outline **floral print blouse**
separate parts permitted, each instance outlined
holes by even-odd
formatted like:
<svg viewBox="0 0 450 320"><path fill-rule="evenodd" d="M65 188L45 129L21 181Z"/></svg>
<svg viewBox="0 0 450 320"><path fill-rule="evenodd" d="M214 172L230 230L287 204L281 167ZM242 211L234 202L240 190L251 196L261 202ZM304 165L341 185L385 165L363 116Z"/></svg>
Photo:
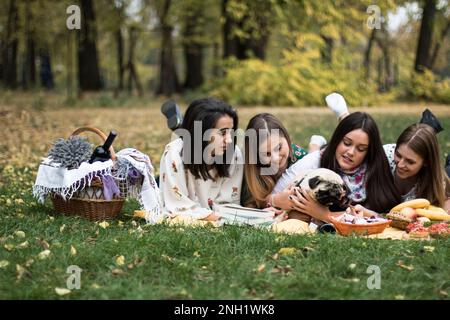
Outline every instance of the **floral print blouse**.
<svg viewBox="0 0 450 320"><path fill-rule="evenodd" d="M237 145L235 148L235 154L229 169L230 176L211 180L196 179L184 166L182 159L183 140L179 138L167 144L163 153L160 164L160 189L164 212L172 217L179 215L189 216L196 219L202 219L213 213L210 207L214 203L232 203L239 204L240 200L241 188L243 176L243 159L241 151ZM214 177L216 172L213 168L209 173Z"/></svg>

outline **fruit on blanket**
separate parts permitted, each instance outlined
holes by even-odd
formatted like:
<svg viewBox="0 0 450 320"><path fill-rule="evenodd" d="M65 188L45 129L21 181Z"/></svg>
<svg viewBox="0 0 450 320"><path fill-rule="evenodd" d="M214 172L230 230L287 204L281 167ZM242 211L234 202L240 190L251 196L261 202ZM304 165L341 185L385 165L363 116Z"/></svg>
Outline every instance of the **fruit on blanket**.
<svg viewBox="0 0 450 320"><path fill-rule="evenodd" d="M430 206L430 202L427 199L419 198L417 199L406 201L394 207L389 211L394 212L400 212L403 208L407 208L408 207L416 209L417 208L425 208Z"/></svg>
<svg viewBox="0 0 450 320"><path fill-rule="evenodd" d="M427 208L425 208L431 211L439 212L442 213L447 214L447 212L443 208L432 205L431 205Z"/></svg>
<svg viewBox="0 0 450 320"><path fill-rule="evenodd" d="M406 217L407 218L412 219L414 220L417 216L416 210L410 207L406 207L402 209L401 208L400 214Z"/></svg>
<svg viewBox="0 0 450 320"><path fill-rule="evenodd" d="M420 216L426 217L430 219L430 220L439 221L450 221L450 215L446 213L443 213L426 209L416 209L417 214Z"/></svg>

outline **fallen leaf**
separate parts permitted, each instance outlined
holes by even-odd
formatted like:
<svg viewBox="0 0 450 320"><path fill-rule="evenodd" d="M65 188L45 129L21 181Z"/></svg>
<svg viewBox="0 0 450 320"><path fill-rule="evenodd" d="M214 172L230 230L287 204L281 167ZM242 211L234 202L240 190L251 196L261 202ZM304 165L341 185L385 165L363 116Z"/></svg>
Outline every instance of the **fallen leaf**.
<svg viewBox="0 0 450 320"><path fill-rule="evenodd" d="M425 252L433 252L435 248L436 247L430 246L424 246L423 249Z"/></svg>
<svg viewBox="0 0 450 320"><path fill-rule="evenodd" d="M105 228L109 227L109 223L106 221L101 221L103 222L99 223L99 226L103 228L103 229L107 229Z"/></svg>
<svg viewBox="0 0 450 320"><path fill-rule="evenodd" d="M441 295L447 297L448 295L448 293L446 291L442 290L440 290L439 293Z"/></svg>
<svg viewBox="0 0 450 320"><path fill-rule="evenodd" d="M124 265L125 263L125 257L122 255L121 255L117 257L116 260L116 264L120 266Z"/></svg>
<svg viewBox="0 0 450 320"><path fill-rule="evenodd" d="M38 258L41 260L47 259L50 256L51 252L50 250L45 250L43 251L38 254Z"/></svg>
<svg viewBox="0 0 450 320"><path fill-rule="evenodd" d="M356 283L360 281L360 279L358 278L342 278L344 281Z"/></svg>
<svg viewBox="0 0 450 320"><path fill-rule="evenodd" d="M71 290L70 290L66 288L55 288L55 292L60 296L63 296L71 293Z"/></svg>
<svg viewBox="0 0 450 320"><path fill-rule="evenodd" d="M280 248L278 252L280 254L294 254L297 250L296 248L290 247L283 247L285 248Z"/></svg>
<svg viewBox="0 0 450 320"><path fill-rule="evenodd" d="M396 295L393 297L397 300L404 300L405 298L405 296L403 295Z"/></svg>
<svg viewBox="0 0 450 320"><path fill-rule="evenodd" d="M199 255L198 251L195 251L193 254L194 257L200 257L200 253Z"/></svg>
<svg viewBox="0 0 450 320"><path fill-rule="evenodd" d="M21 243L16 247L19 248L27 248L29 246L29 242L27 241L25 241Z"/></svg>
<svg viewBox="0 0 450 320"><path fill-rule="evenodd" d="M289 265L285 265L287 266L276 266L273 268L272 268L270 272L273 273L282 273L286 274L292 271L292 267Z"/></svg>
<svg viewBox="0 0 450 320"><path fill-rule="evenodd" d="M115 268L117 269L114 269L111 271L113 275L120 275L124 273L123 270L119 269Z"/></svg>
<svg viewBox="0 0 450 320"><path fill-rule="evenodd" d="M278 252L277 254L276 252L272 257L273 260L278 260L279 256Z"/></svg>
<svg viewBox="0 0 450 320"><path fill-rule="evenodd" d="M59 230L61 234L63 232L66 226L64 223L60 228Z"/></svg>
<svg viewBox="0 0 450 320"><path fill-rule="evenodd" d="M265 264L260 264L257 269L257 272L263 272L265 269Z"/></svg>
<svg viewBox="0 0 450 320"><path fill-rule="evenodd" d="M146 212L143 210L135 210L133 216L135 218L145 218Z"/></svg>
<svg viewBox="0 0 450 320"><path fill-rule="evenodd" d="M118 222L118 226L121 227L124 225L124 222L120 220Z"/></svg>
<svg viewBox="0 0 450 320"><path fill-rule="evenodd" d="M134 264L131 263L127 265L128 270L129 269L133 269L134 268Z"/></svg>
<svg viewBox="0 0 450 320"><path fill-rule="evenodd" d="M353 270L354 269L356 268L356 264L354 263L352 263L349 265L349 269Z"/></svg>
<svg viewBox="0 0 450 320"><path fill-rule="evenodd" d="M17 277L17 281L20 281L23 276L27 271L25 268L17 264L16 265Z"/></svg>
<svg viewBox="0 0 450 320"><path fill-rule="evenodd" d="M10 244L5 244L4 247L7 251L12 251L14 249L14 245Z"/></svg>
<svg viewBox="0 0 450 320"><path fill-rule="evenodd" d="M1 260L0 263L0 268L5 268L10 264L9 261L5 260Z"/></svg>
<svg viewBox="0 0 450 320"><path fill-rule="evenodd" d="M45 250L46 250L50 248L50 246L45 240L41 239L37 239L38 245L39 245Z"/></svg>
<svg viewBox="0 0 450 320"><path fill-rule="evenodd" d="M91 288L95 289L99 289L102 287L96 283L93 283L91 286Z"/></svg>
<svg viewBox="0 0 450 320"><path fill-rule="evenodd" d="M25 238L26 235L24 234L26 233L20 230L17 231L13 234L20 238Z"/></svg>
<svg viewBox="0 0 450 320"><path fill-rule="evenodd" d="M137 225L136 221L132 220L134 221L131 221L131 223L133 227L137 227L138 223Z"/></svg>
<svg viewBox="0 0 450 320"><path fill-rule="evenodd" d="M75 247L71 245L71 247L70 251L72 256L75 256L77 253L77 251Z"/></svg>
<svg viewBox="0 0 450 320"><path fill-rule="evenodd" d="M34 259L30 259L26 261L25 265L26 267L30 267L34 262Z"/></svg>
<svg viewBox="0 0 450 320"><path fill-rule="evenodd" d="M397 267L398 266L405 269L409 271L411 271L415 268L411 265L405 265L403 261L401 260L400 259L397 263Z"/></svg>

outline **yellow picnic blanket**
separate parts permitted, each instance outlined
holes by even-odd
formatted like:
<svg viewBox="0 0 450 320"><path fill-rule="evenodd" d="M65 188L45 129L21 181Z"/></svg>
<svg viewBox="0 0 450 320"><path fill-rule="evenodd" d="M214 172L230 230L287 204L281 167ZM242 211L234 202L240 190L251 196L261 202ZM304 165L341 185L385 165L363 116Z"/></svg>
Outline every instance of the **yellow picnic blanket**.
<svg viewBox="0 0 450 320"><path fill-rule="evenodd" d="M297 234L313 234L309 227L308 223L297 219L289 219L284 221L276 223L271 227L271 231L278 233ZM430 238L411 238L407 232L393 227L387 227L382 233L365 236L361 236L363 237L375 239L404 240L430 240ZM200 226L209 226L218 227L221 225L214 221L209 221L199 220L189 217L180 215L175 217L168 220L170 225Z"/></svg>

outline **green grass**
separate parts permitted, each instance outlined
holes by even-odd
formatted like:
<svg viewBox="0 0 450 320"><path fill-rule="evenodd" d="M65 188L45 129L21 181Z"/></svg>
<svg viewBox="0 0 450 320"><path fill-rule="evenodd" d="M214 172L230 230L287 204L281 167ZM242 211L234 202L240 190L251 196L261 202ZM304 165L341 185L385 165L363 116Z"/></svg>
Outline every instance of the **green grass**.
<svg viewBox="0 0 450 320"><path fill-rule="evenodd" d="M332 235L298 236L278 234L246 227L192 228L163 225L150 226L131 217L132 212L139 207L135 201L128 201L119 220L112 221L106 229L95 223L78 218L53 216L51 203L39 204L32 198L31 189L36 175L37 163L22 166L0 163L0 266L4 260L10 264L0 268L0 299L404 299L447 299L450 292L450 240L416 241L397 241L344 237ZM303 109L285 111L275 110L292 134L294 141L306 144L310 135L320 132L328 138L337 121L330 115L316 116L303 113ZM390 114L374 113L385 142L393 142L404 127L418 118L417 114ZM65 288L68 275L66 271L71 264L81 267L81 289L59 297L54 288ZM366 272L369 265L378 265L381 271L381 289L367 289L367 281L371 275ZM449 133L445 131L438 136L444 154L449 148ZM51 254L47 259L40 260L37 255L44 250L43 240L48 243ZM439 114L444 127L450 129L450 113ZM242 110L242 128L255 110ZM296 248L292 254L277 254L281 248ZM126 263L119 266L115 260L123 254ZM77 250L75 256L71 252L71 245ZM17 270L17 265L26 270L22 273ZM17 231L25 232L23 239Z"/></svg>

